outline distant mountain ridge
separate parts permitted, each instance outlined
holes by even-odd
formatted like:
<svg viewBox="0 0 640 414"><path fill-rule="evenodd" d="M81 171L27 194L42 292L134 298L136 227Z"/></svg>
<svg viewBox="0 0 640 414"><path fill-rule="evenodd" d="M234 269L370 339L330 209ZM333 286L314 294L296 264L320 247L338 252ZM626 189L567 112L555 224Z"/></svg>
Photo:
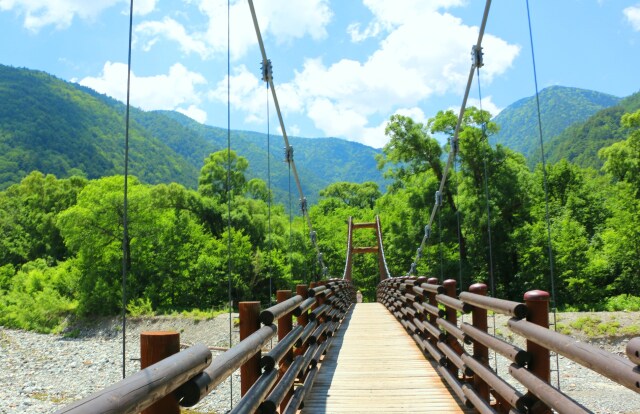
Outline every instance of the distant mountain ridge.
<svg viewBox="0 0 640 414"><path fill-rule="evenodd" d="M600 110L611 107L619 103L621 98L599 92L576 88L560 86L551 86L539 92L543 141L547 142L575 123L585 121ZM510 105L493 119L500 127L500 132L492 138L492 144L499 143L525 155L532 166L535 162L536 154L539 150L539 136L538 119L535 95L520 100Z"/></svg>
<svg viewBox="0 0 640 414"><path fill-rule="evenodd" d="M582 167L589 167L597 169L602 168L603 162L598 156L598 151L616 142L626 139L630 131L621 125L622 114L634 112L640 108L640 91L632 95L621 100L617 105L600 110L584 121L575 123L556 136L550 139L545 148L546 159L550 162L556 162L564 158ZM541 156L537 153L530 160L535 163L539 162Z"/></svg>
<svg viewBox="0 0 640 414"><path fill-rule="evenodd" d="M64 177L81 172L90 178L123 173L124 105L118 101L82 86L64 81L44 72L0 65L0 190L16 183L33 170ZM130 173L149 183L176 182L196 189L199 171L206 156L213 152L226 148L227 130L200 124L177 112L163 111L147 112L131 107L130 150ZM294 138L290 139L305 194L309 202L315 202L321 189L336 181L350 181L355 182L374 181L383 187L385 182L380 171L376 169L375 155L381 151L354 142L333 138ZM250 161L248 179L256 177L267 181L267 135L249 131L231 131L232 149ZM285 201L289 186L289 177L284 158L282 136L272 136L270 154L272 169L272 186L277 199ZM293 196L297 203L297 190Z"/></svg>

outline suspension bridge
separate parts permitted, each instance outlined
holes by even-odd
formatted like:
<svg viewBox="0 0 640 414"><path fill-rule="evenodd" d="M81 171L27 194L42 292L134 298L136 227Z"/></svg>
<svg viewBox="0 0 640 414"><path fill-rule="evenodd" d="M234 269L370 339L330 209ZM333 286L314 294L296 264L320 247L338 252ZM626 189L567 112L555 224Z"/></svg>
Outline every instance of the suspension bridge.
<svg viewBox="0 0 640 414"><path fill-rule="evenodd" d="M371 223L356 223L349 217L345 268L341 278L330 278L311 223L277 98L269 61L262 40L253 2L248 0L261 52L263 79L271 90L285 144L286 160L294 175L300 196L301 206L325 279L308 285L297 285L295 293L285 289L277 292L278 303L265 309L257 302L240 302L240 342L214 359L207 346L198 344L179 352L169 350L159 341L149 345L148 353L154 355L142 370L105 389L61 409L56 413L174 413L197 404L237 370L241 371L241 399L231 408L230 413L473 413L592 413L599 407L586 407L562 391L559 380L554 383L551 373L558 370L557 357L562 356L630 390L640 403L640 336L627 342L625 355L611 354L550 329L549 310L554 295L552 274L551 292L536 290L527 292L519 302L487 296L490 287L480 283L462 287L453 279L438 279L415 275L422 250L429 239L431 225L441 202L444 185L458 151L458 137L473 75L482 67L482 40L491 2L487 1L477 42L472 49L472 61L467 86L435 204L414 261L406 275L393 278L387 267L379 217ZM356 288L353 283L353 257L360 254L375 254L378 260L379 280L376 303L357 303ZM490 313L509 316L508 327L522 341L509 341L489 331ZM372 229L376 232L375 246L355 246L353 234L362 229ZM509 362L500 371L495 363L498 355Z"/></svg>
<svg viewBox="0 0 640 414"><path fill-rule="evenodd" d="M556 353L633 391L640 402L640 337L629 340L625 356L612 354L549 329L549 293L538 290L526 292L521 303L486 296L488 288L485 284L475 284L457 295L456 281L412 276L390 277L386 271L379 222L373 223L355 223L349 219L349 240L354 228L375 228L380 245L376 248L349 246L347 264L354 254L379 254L381 274L376 303L356 303L356 290L348 277L351 270L348 264L342 279L332 279L297 287L295 296L291 291L278 291L278 303L261 311L259 302L240 302L240 342L214 360L206 345L199 344L159 360L122 381L58 411L64 413L172 413L197 404L236 370L241 369L242 397L230 413L473 413L592 413L598 407L586 407L563 392L551 379L551 354ZM489 332L488 311L509 316L508 328L523 339L525 346L521 347ZM502 355L510 364L499 371L490 362L490 353ZM160 356L167 355L160 341L155 349L145 351ZM276 346L268 347L275 335L278 339Z"/></svg>

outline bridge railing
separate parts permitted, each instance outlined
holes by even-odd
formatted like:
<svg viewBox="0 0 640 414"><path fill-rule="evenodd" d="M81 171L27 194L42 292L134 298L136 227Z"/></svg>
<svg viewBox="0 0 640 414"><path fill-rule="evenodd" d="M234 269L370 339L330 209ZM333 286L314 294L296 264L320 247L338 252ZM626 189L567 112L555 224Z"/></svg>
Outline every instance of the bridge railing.
<svg viewBox="0 0 640 414"><path fill-rule="evenodd" d="M439 372L462 402L467 406L476 408L481 413L507 412L511 413L526 412L546 413L552 410L562 413L587 413L592 412L550 384L550 352L555 352L636 392L640 392L640 337L630 340L626 347L627 358L605 352L595 347L549 329L549 294L543 291L531 291L524 294L524 303L486 297L487 287L483 284L475 284L456 298L456 280L445 280L441 286L435 278L398 277L383 281L378 288L378 298L402 324L425 354L434 360ZM511 316L507 326L526 341L524 349L488 333L487 311ZM489 366L489 349L512 361L507 370L512 378L508 382ZM471 313L472 323L458 321L458 313ZM520 382L523 393L510 384L515 381Z"/></svg>
<svg viewBox="0 0 640 414"><path fill-rule="evenodd" d="M180 406L189 407L196 404L237 370L241 369L241 388L242 398L230 413L254 413L258 408L264 413L295 413L300 407L306 391L310 389L318 370L317 363L330 345L334 334L355 299L355 291L350 282L340 279L332 279L312 284L310 288L305 285L298 285L295 296L291 297L291 291L278 291L278 303L261 311L259 302L241 302L239 307L240 313L240 342L213 360L208 346L198 344L160 361L109 387L59 410L55 413L136 413L149 408L153 409L153 404L172 393ZM278 343L263 355L262 351L277 333ZM292 321L294 316L298 319L294 329ZM296 378L301 382L294 390Z"/></svg>

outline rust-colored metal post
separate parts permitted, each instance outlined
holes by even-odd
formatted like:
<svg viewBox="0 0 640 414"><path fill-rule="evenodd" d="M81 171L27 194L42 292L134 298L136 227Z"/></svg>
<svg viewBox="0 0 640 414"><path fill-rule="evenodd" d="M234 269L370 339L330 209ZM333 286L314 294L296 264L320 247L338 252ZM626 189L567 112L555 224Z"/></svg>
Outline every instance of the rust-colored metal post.
<svg viewBox="0 0 640 414"><path fill-rule="evenodd" d="M444 292L445 295L455 298L456 296L456 288L457 282L453 279L448 279L443 282ZM448 306L445 306L445 319L449 322L455 326L457 326L457 310ZM459 354L461 354L460 349L461 347L456 338L452 335L447 333L446 340L449 346L455 351ZM458 378L458 368L454 364L450 363L448 369L455 378Z"/></svg>
<svg viewBox="0 0 640 414"><path fill-rule="evenodd" d="M472 325L476 328L484 332L488 332L487 310L479 307L474 307L472 314ZM488 348L477 341L473 341L473 356L481 362L485 366L489 367L489 355ZM473 381L474 383L474 387L478 393L485 401L490 402L489 389L488 384L477 375L474 375ZM477 283L469 286L469 292L480 295L486 296L488 289L486 284L481 283Z"/></svg>
<svg viewBox="0 0 640 414"><path fill-rule="evenodd" d="M260 302L239 302L240 332L240 342L255 332L260 328L259 316L260 312ZM241 396L244 396L259 377L261 373L260 366L260 362L261 352L257 352L251 359L241 366Z"/></svg>
<svg viewBox="0 0 640 414"><path fill-rule="evenodd" d="M140 343L141 369L144 369L180 351L180 337L179 333L171 331L150 331L148 332L142 332L140 336ZM180 408L178 402L172 392L151 406L141 412L144 414L169 414L180 413Z"/></svg>
<svg viewBox="0 0 640 414"><path fill-rule="evenodd" d="M300 295L304 299L306 299L308 294L308 286L304 284L301 284L296 286L296 295ZM306 326L308 322L308 312L304 312L299 316L297 318L297 324L302 326Z"/></svg>
<svg viewBox="0 0 640 414"><path fill-rule="evenodd" d="M281 341L292 329L292 312L289 312L280 318L277 323L278 325L278 340ZM293 350L289 350L280 362L280 372L279 376L281 379L289 367L293 359ZM276 297L278 303L284 302L292 296L291 290L277 290ZM293 385L285 395L280 407L280 412L284 412L290 399L293 394Z"/></svg>
<svg viewBox="0 0 640 414"><path fill-rule="evenodd" d="M429 292L428 295L428 303L435 307L439 307L437 302L435 293ZM428 323L439 329L436 320L437 320L437 316L429 314ZM434 277L427 279L427 284L431 284L436 285L438 284L438 279ZM430 342L435 346L437 346L438 339L430 335Z"/></svg>
<svg viewBox="0 0 640 414"><path fill-rule="evenodd" d="M550 296L548 292L540 290L527 291L524 295L524 300L528 310L527 321L546 328L549 328L549 300ZM531 359L528 364L528 369L534 374L542 380L548 383L550 382L550 351L542 346L532 341L528 340L526 342L527 351L531 354ZM551 410L538 400L534 407L534 413L551 413ZM531 397L537 399L532 393L527 393Z"/></svg>

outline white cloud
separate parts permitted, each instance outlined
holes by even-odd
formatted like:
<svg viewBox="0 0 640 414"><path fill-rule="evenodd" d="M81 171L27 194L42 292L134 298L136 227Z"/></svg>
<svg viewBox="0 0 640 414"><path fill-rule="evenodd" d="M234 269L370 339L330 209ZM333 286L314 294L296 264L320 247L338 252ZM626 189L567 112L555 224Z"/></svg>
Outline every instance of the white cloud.
<svg viewBox="0 0 640 414"><path fill-rule="evenodd" d="M175 20L169 17L165 17L162 21L147 21L140 24L135 27L135 34L145 39L143 49L147 51L151 49L159 40L161 36L178 43L182 51L187 54L192 53L196 53L204 57L208 55L208 46L205 42L187 34L185 27Z"/></svg>
<svg viewBox="0 0 640 414"><path fill-rule="evenodd" d="M254 123L262 123L266 118L266 95L264 83L251 72L243 65L235 68L230 80L226 75L216 86L216 88L209 93L209 98L223 103L227 103L227 97L228 85L230 86L229 91L230 102L233 107L241 110L246 113L245 122Z"/></svg>
<svg viewBox="0 0 640 414"><path fill-rule="evenodd" d="M33 32L37 32L42 28L49 25L53 25L59 29L64 29L70 26L75 17L86 20L92 20L105 10L117 4L128 5L129 0L88 0L84 1L76 0L0 0L0 11L7 11L14 10L19 14L24 16L24 27ZM137 0L134 4L134 13L140 15L144 15L152 12L155 8L157 0Z"/></svg>
<svg viewBox="0 0 640 414"><path fill-rule="evenodd" d="M636 6L631 6L624 9L623 12L627 20L632 26L635 31L640 31L640 5Z"/></svg>
<svg viewBox="0 0 640 414"><path fill-rule="evenodd" d="M493 118L501 112L503 108L499 108L492 100L492 96L487 96L482 98L481 106L480 101L476 98L469 98L467 103L467 107L474 106L479 109L482 105L482 109L489 112ZM459 106L456 110L456 114L459 110Z"/></svg>
<svg viewBox="0 0 640 414"><path fill-rule="evenodd" d="M450 0L431 1L415 0L392 2L381 0L364 0L374 15L374 19L362 33L357 26L350 26L352 39L374 35L376 26L386 33L378 49L362 62L345 59L326 66L318 59L307 61L292 83L305 104L307 114L314 122L315 126L327 134L343 137L379 147L385 144L384 125L369 125L367 119L374 117L387 117L392 113L406 113L420 121L425 122L424 114L419 108L420 104L435 96L450 93L462 92L468 76L471 46L476 42L478 29L464 24L460 19L448 13L439 12L437 9L461 5L462 1ZM484 82L488 83L508 69L521 49L489 34L484 35L485 65L482 70ZM484 107L492 112L499 109L488 99L484 103Z"/></svg>
<svg viewBox="0 0 640 414"><path fill-rule="evenodd" d="M360 29L360 23L354 23L350 24L347 28L347 32L350 36L353 43L358 43L373 37L377 37L383 30L382 25L380 22L375 21L370 23L362 32Z"/></svg>
<svg viewBox="0 0 640 414"><path fill-rule="evenodd" d="M476 42L478 29L464 24L460 19L448 13L439 12L438 8L458 6L462 1L452 0L427 1L421 0L407 0L394 3L382 0L365 0L375 17L363 32L358 26L350 26L353 38L373 36L377 29L383 37L378 49L362 61L344 59L326 65L321 58L308 59L290 82L278 85L279 100L285 113L301 112L311 119L316 127L327 135L346 138L380 148L385 142L384 129L386 122L376 125L370 125L369 119L389 118L392 113L408 114L423 123L427 120L419 106L429 99L447 93L463 93L471 63L470 55L471 47ZM258 122L264 119L264 95L258 92L262 88L260 80L243 67L232 77L232 104L247 113L247 119ZM487 33L484 38L485 65L482 70L484 82L489 83L509 68L520 50L519 46L510 44ZM483 107L493 113L500 111L488 97L483 100ZM217 99L226 101L226 81L219 86Z"/></svg>
<svg viewBox="0 0 640 414"><path fill-rule="evenodd" d="M207 119L207 113L203 110L199 108L195 105L190 105L187 109L180 108L176 108L176 111L181 113L195 120L196 121L204 124Z"/></svg>
<svg viewBox="0 0 640 414"><path fill-rule="evenodd" d="M203 59L208 59L217 54L227 53L227 2L223 0L193 0L188 3L197 5L198 9L208 19L206 30L188 32L184 24L166 16L162 21L147 21L136 26L136 34L141 37L146 48L150 48L161 39L177 42L185 53L196 53ZM264 37L273 36L278 43L285 43L308 35L314 39L321 39L327 36L326 28L332 17L328 0L310 0L300 1L280 0L255 0L255 6L261 32ZM230 42L232 58L238 59L244 56L249 48L257 44L256 36L249 8L245 0L233 0L229 12L231 31Z"/></svg>
<svg viewBox="0 0 640 414"><path fill-rule="evenodd" d="M243 65L234 68L230 81L230 100L233 107L245 112L245 122L258 124L266 122L266 111L267 99L269 99L270 108L274 108L271 96L271 91L268 91L268 97L265 83ZM284 114L295 113L301 112L304 108L304 104L298 90L294 84L288 83L277 85L276 86L280 107ZM226 76L217 84L215 89L209 92L209 98L226 104L227 100L227 96L228 78ZM273 109L272 115L275 115L275 110Z"/></svg>
<svg viewBox="0 0 640 414"><path fill-rule="evenodd" d="M54 25L60 29L69 27L76 16L83 19L93 19L104 10L121 1L122 0L103 0L85 1L63 0L0 0L0 10L7 11L14 10L20 14L24 14L24 27L34 32L38 31L43 27L49 25Z"/></svg>
<svg viewBox="0 0 640 414"><path fill-rule="evenodd" d="M176 63L169 70L168 74L145 77L139 77L132 73L131 78L131 104L145 110L177 110L198 121L206 120L206 114L196 106L201 102L199 91L195 90L198 85L206 84L205 78L200 74L190 71L180 63ZM127 65L123 63L106 62L100 77L85 77L79 83L124 102L126 98Z"/></svg>
<svg viewBox="0 0 640 414"><path fill-rule="evenodd" d="M158 0L134 0L134 14L142 16L149 14L156 9L156 5Z"/></svg>

